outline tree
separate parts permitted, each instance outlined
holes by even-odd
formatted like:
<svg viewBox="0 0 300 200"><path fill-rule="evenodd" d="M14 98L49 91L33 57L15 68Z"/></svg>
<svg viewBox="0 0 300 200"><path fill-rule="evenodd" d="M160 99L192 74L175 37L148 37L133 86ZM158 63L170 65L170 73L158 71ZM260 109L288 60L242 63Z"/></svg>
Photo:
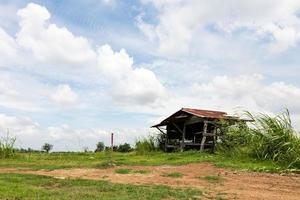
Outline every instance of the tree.
<svg viewBox="0 0 300 200"><path fill-rule="evenodd" d="M117 151L122 152L130 152L132 150L130 144L126 143L122 144L121 143L118 147Z"/></svg>
<svg viewBox="0 0 300 200"><path fill-rule="evenodd" d="M42 146L42 150L46 151L48 154L51 149L52 151L53 145L52 144L46 143Z"/></svg>
<svg viewBox="0 0 300 200"><path fill-rule="evenodd" d="M99 142L96 144L96 148L95 152L100 152L104 150L105 146L103 142Z"/></svg>

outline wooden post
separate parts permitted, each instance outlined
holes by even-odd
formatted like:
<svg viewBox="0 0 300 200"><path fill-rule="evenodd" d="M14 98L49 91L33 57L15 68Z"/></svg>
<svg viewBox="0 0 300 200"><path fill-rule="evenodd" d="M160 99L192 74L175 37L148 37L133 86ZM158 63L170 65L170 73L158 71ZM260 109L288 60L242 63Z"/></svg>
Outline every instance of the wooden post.
<svg viewBox="0 0 300 200"><path fill-rule="evenodd" d="M114 134L112 132L111 135L111 148L113 152L113 147L114 137L113 139Z"/></svg>
<svg viewBox="0 0 300 200"><path fill-rule="evenodd" d="M204 149L205 142L206 140L207 126L207 121L204 121L203 134L202 141L201 142L200 151L203 151Z"/></svg>
<svg viewBox="0 0 300 200"><path fill-rule="evenodd" d="M159 127L155 127L162 133L163 137L164 143L164 150L166 153L167 150L168 140L167 131L166 133L162 131Z"/></svg>
<svg viewBox="0 0 300 200"><path fill-rule="evenodd" d="M217 127L215 125L213 132L213 142L212 151L214 154L215 149L216 141Z"/></svg>
<svg viewBox="0 0 300 200"><path fill-rule="evenodd" d="M182 135L181 150L181 152L183 152L185 147L184 141L185 139L186 126L184 122L183 128Z"/></svg>

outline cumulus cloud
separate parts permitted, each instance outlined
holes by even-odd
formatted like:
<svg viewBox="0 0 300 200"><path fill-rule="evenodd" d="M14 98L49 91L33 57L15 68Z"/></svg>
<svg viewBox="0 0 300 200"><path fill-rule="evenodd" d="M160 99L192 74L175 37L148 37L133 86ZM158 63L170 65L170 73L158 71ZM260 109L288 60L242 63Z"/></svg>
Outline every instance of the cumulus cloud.
<svg viewBox="0 0 300 200"><path fill-rule="evenodd" d="M88 74L93 74L98 73L98 79L105 79L108 83L111 89L110 93L118 104L139 103L145 104L152 103L162 96L164 88L153 72L147 69L133 66L133 60L123 48L118 52L114 52L109 45L100 46L96 52L85 37L76 36L65 27L59 27L55 24L49 23L51 15L45 7L30 2L25 8L20 9L17 13L20 19L19 23L20 29L17 33L15 38L10 36L0 28L0 39L4 39L0 46L0 64L6 65L9 61L14 62L16 57L31 60L27 65L31 67L35 61L39 62L33 65L41 65L53 68L65 69L67 74L71 74L80 68L80 77L83 73ZM51 96L53 100L61 104L71 103L75 101L76 96L72 90L67 86L59 86L58 90ZM18 62L23 65L27 63Z"/></svg>
<svg viewBox="0 0 300 200"><path fill-rule="evenodd" d="M4 67L11 64L14 64L16 60L15 57L17 54L17 45L14 39L9 35L0 27L0 56L1 54L0 61L0 67Z"/></svg>
<svg viewBox="0 0 300 200"><path fill-rule="evenodd" d="M95 53L92 49L87 39L83 37L74 36L67 28L63 27L59 27L54 24L48 24L46 20L49 20L51 16L47 9L44 7L33 3L29 3L25 8L19 10L17 14L20 18L20 30L17 34L16 40L21 47L31 50L34 56L39 60L47 63L71 65L81 65L94 59Z"/></svg>
<svg viewBox="0 0 300 200"><path fill-rule="evenodd" d="M64 124L57 126L51 126L44 128L38 123L27 117L20 117L8 115L0 113L0 137L5 137L8 130L9 136L16 137L16 146L19 148L28 148L28 147L39 150L44 143L50 143L54 145L54 151L83 151L86 147L90 150L94 150L98 141L103 141L108 147L110 144L110 136L111 132L109 131L96 128L92 129L76 129L68 125ZM115 143L116 145L121 144L126 142L132 145L137 138L147 134L147 129L138 129L132 130L121 129L117 130L114 130Z"/></svg>
<svg viewBox="0 0 300 200"><path fill-rule="evenodd" d="M274 113L281 112L284 108L289 108L293 114L300 114L300 107L297 100L300 99L300 88L294 85L281 82L274 82L266 84L262 75L255 74L253 75L241 75L233 77L229 76L217 76L209 82L205 83L198 83L193 85L190 90L190 98L192 94L198 94L193 98L201 99L201 106L207 105L216 108L226 108L229 110L233 111L237 109L247 109L256 112L265 112Z"/></svg>
<svg viewBox="0 0 300 200"><path fill-rule="evenodd" d="M154 73L148 69L142 68L133 68L133 58L128 55L126 51L122 49L118 52L114 52L109 45L103 45L98 50L98 67L105 76L112 84L112 88L111 93L115 99L119 102L124 103L134 103L143 104L152 103L159 98L163 97L165 91L163 86L156 77Z"/></svg>
<svg viewBox="0 0 300 200"><path fill-rule="evenodd" d="M257 0L241 1L237 0L222 2L214 0L208 2L204 0L190 0L186 1L178 0L174 1L162 0L143 0L142 2L146 4L152 2L159 12L157 24L151 24L139 19L137 25L152 41L154 37L158 43L159 51L166 55L178 55L190 53L191 47L195 40L200 40L203 36L203 32L207 31L207 27L214 27L225 33L232 33L244 29L248 30L248 34L258 39L271 36L270 41L266 44L271 53L280 53L295 45L300 39L300 21L296 14L300 8L300 2L292 0L283 1L279 0L269 0L261 1Z"/></svg>
<svg viewBox="0 0 300 200"><path fill-rule="evenodd" d="M58 85L54 92L51 96L52 99L57 103L64 106L69 105L75 104L78 99L78 95L71 89L69 85L65 84L60 84L62 85Z"/></svg>
<svg viewBox="0 0 300 200"><path fill-rule="evenodd" d="M1 71L0 76L0 106L2 107L19 110L26 111L41 111L45 105L47 105L47 94L50 90L50 87L37 81L31 77L12 73L5 71Z"/></svg>

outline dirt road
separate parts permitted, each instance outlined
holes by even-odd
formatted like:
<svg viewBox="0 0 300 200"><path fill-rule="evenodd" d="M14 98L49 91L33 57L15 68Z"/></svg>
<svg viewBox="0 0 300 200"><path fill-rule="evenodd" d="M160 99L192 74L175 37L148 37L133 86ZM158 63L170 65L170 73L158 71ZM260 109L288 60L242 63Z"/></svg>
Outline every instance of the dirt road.
<svg viewBox="0 0 300 200"><path fill-rule="evenodd" d="M65 179L66 178L76 178L100 180L108 180L115 183L144 184L158 184L167 185L175 187L188 187L201 189L204 193L204 196L223 197L227 199L260 199L273 200L277 199L288 200L300 200L300 175L284 175L264 173L248 172L234 171L226 169L218 168L211 164L205 163L199 164L191 164L179 166L121 166L105 169L64 169L49 171L43 170L33 171L29 170L5 169L0 169L0 172L12 172L32 174L45 175L57 178ZM139 170L143 170L143 174L139 173L119 174L114 171L117 169L130 169L136 172ZM177 172L182 174L182 177L168 177L164 175L172 172Z"/></svg>

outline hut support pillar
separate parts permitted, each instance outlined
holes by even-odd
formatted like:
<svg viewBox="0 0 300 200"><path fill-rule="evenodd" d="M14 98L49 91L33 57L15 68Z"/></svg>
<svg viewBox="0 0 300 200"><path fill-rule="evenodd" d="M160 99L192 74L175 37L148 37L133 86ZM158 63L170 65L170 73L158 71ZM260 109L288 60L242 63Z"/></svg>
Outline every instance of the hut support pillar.
<svg viewBox="0 0 300 200"><path fill-rule="evenodd" d="M207 126L207 121L204 121L203 134L203 135L200 147L200 151L203 151L204 149L205 142L206 140Z"/></svg>
<svg viewBox="0 0 300 200"><path fill-rule="evenodd" d="M183 151L184 149L185 144L184 146L185 131L185 123L182 131L180 128L175 124L177 123L172 123L177 130L182 134L182 140L180 144L180 150Z"/></svg>
<svg viewBox="0 0 300 200"><path fill-rule="evenodd" d="M182 138L181 147L180 149L182 153L183 152L185 147L185 143L184 142L185 140L186 126L184 123L182 134Z"/></svg>
<svg viewBox="0 0 300 200"><path fill-rule="evenodd" d="M164 143L164 149L165 153L167 150L168 140L167 133L166 133L163 131L158 127L156 127L162 134L163 135Z"/></svg>

